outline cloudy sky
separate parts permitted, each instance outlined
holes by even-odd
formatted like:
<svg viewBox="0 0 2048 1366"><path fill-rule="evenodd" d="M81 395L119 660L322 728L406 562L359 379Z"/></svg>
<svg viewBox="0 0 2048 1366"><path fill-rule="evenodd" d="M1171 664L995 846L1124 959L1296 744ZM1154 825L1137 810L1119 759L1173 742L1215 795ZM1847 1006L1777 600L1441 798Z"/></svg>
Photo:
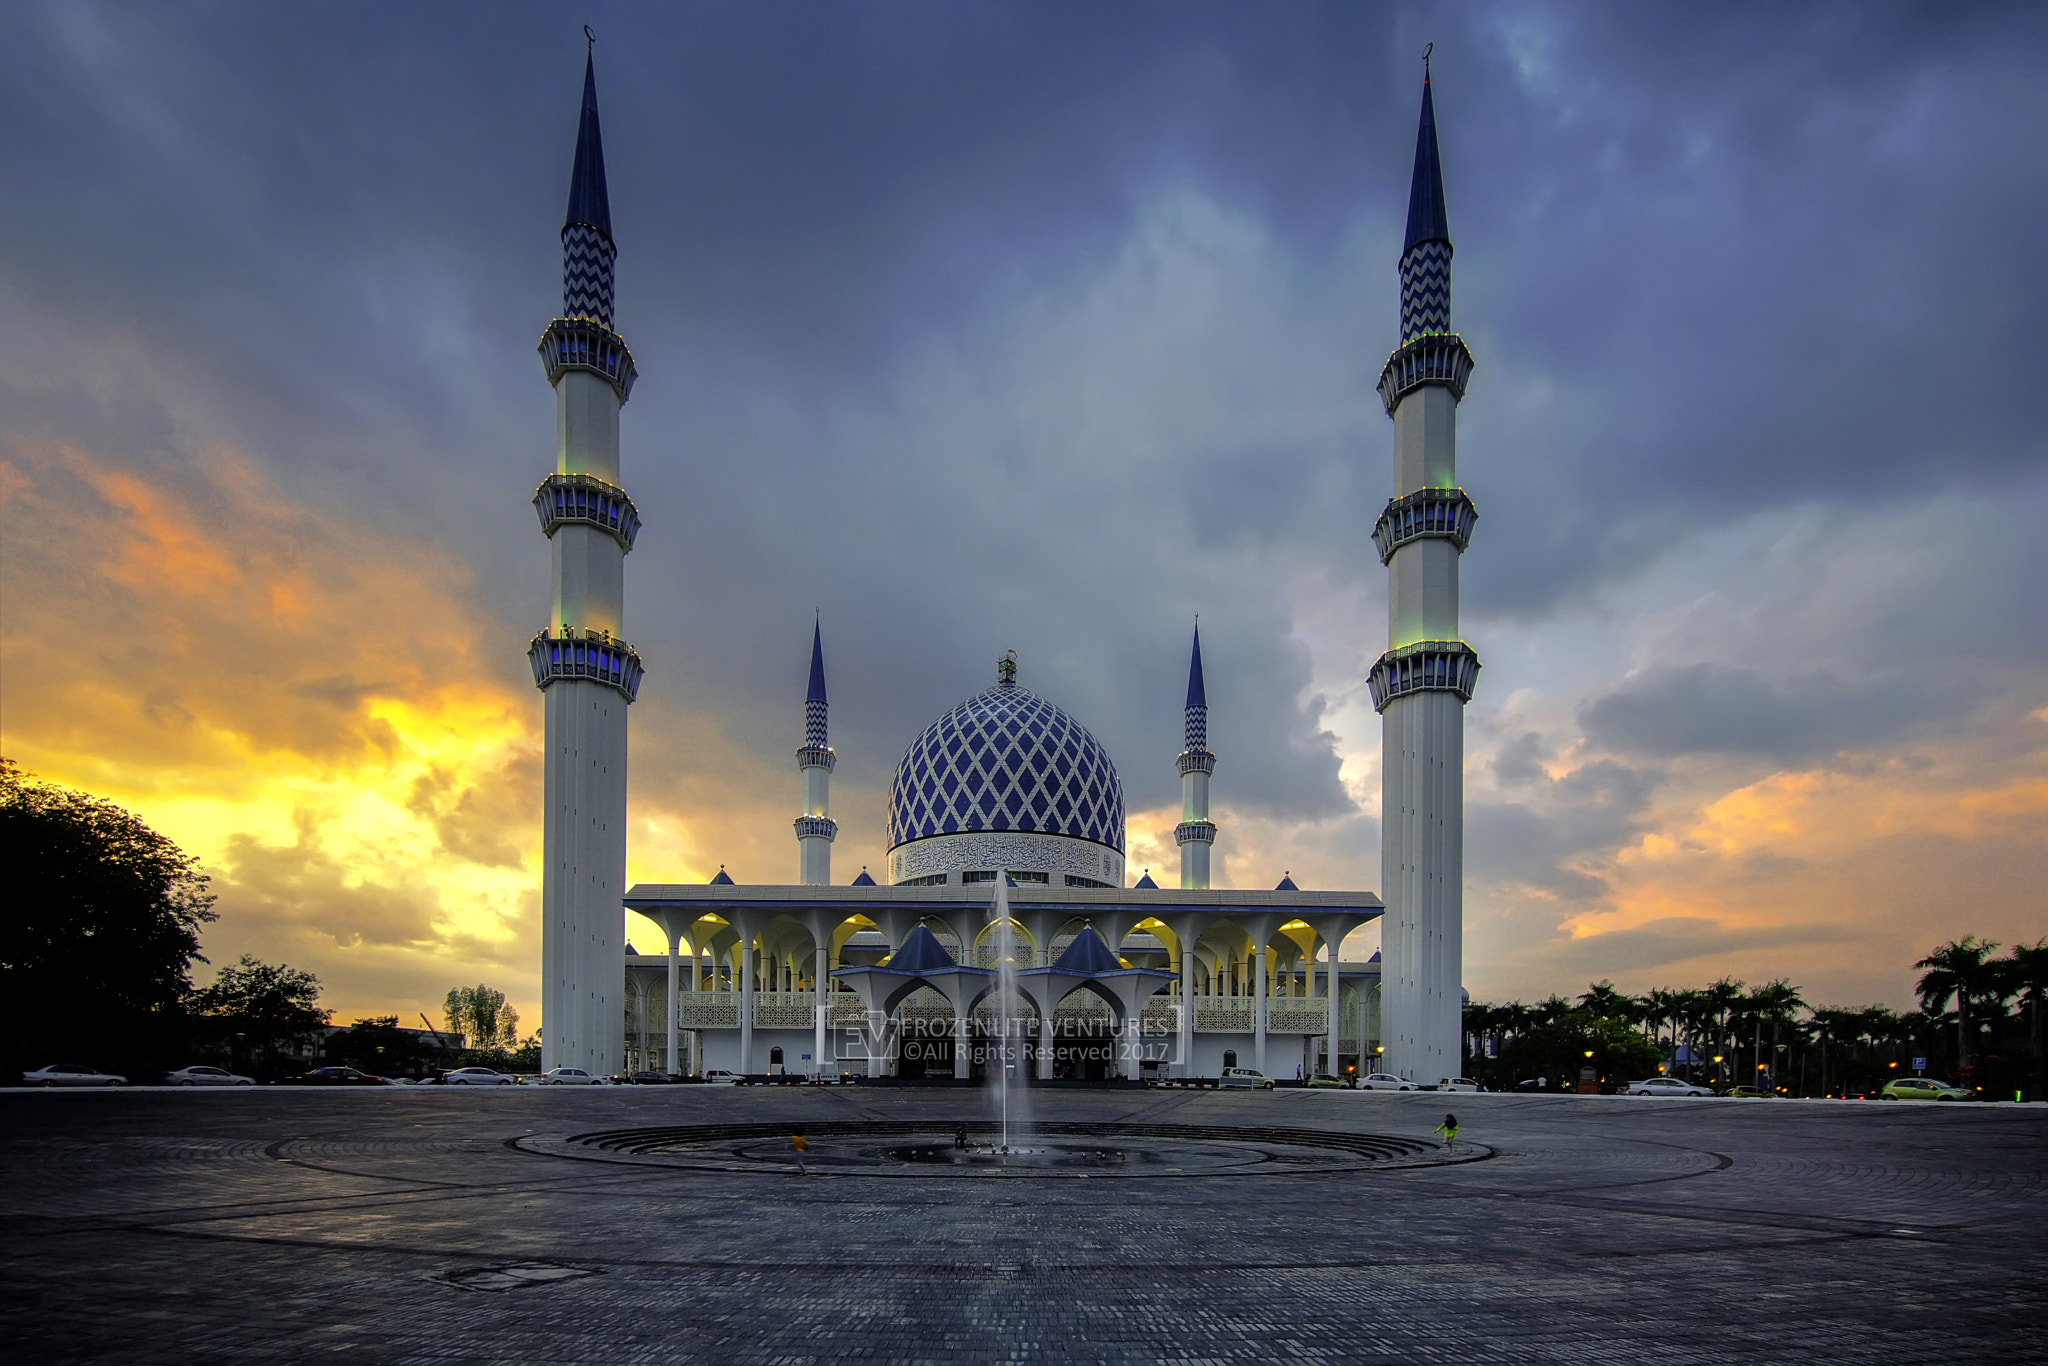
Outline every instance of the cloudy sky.
<svg viewBox="0 0 2048 1366"><path fill-rule="evenodd" d="M1455 261L1454 319L1479 361L1460 419L1461 478L1483 514L1464 568L1465 631L1486 664L1468 719L1466 982L1479 998L1788 975L1817 1003L1907 1002L1913 959L1951 935L2048 935L2048 369L2046 12L2037 6L742 3L293 7L12 3L0 63L1 750L37 774L122 801L205 861L220 897L209 957L251 952L318 971L340 1015L431 1010L456 982L495 982L537 1020L540 705L522 651L546 616L548 556L527 499L552 462L552 399L533 346L559 304L559 245L587 23L595 27L624 332L642 376L623 418L625 479L647 522L628 569L628 628L650 671L633 714L630 879L791 881L804 669L813 610L822 611L832 692L838 880L882 859L882 809L895 760L925 722L989 681L999 651L1106 743L1127 785L1133 868L1173 869L1178 711L1191 621L1202 614L1217 768L1219 885L1378 888L1379 729L1363 681L1385 638L1384 577L1368 535L1391 484L1391 428L1371 387L1389 348L1424 43L1432 41Z"/></svg>

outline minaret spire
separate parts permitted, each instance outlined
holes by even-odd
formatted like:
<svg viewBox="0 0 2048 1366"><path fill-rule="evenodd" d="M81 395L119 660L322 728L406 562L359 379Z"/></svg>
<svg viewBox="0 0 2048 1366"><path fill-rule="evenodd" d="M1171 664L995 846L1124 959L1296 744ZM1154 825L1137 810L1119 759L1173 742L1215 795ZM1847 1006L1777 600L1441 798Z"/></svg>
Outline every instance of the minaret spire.
<svg viewBox="0 0 2048 1366"><path fill-rule="evenodd" d="M1177 758L1177 768L1182 780L1183 818L1174 831L1181 856L1181 886L1185 889L1207 889L1210 884L1210 854L1217 828L1209 818L1209 786L1216 756L1207 749L1207 703L1197 619L1191 653L1184 716L1184 747Z"/></svg>
<svg viewBox="0 0 2048 1366"><path fill-rule="evenodd" d="M564 318L587 319L609 329L613 324L614 263L618 252L613 240L594 74L594 55L587 54L579 125L568 204L561 236L564 249Z"/></svg>
<svg viewBox="0 0 2048 1366"><path fill-rule="evenodd" d="M1382 719L1383 1026L1386 1070L1427 1084L1461 1072L1463 707L1473 694L1479 657L1459 637L1459 568L1477 513L1456 479L1455 417L1473 365L1468 348L1451 329L1451 246L1432 92L1425 51L1425 76L1400 276L1400 344L1382 371L1378 388L1395 428L1394 493L1373 529L1376 547L1389 572L1389 646L1368 675L1369 690Z"/></svg>
<svg viewBox="0 0 2048 1366"><path fill-rule="evenodd" d="M822 649L821 619L814 619L814 634L805 707L805 742L796 753L804 790L804 811L794 822L800 856L800 883L806 885L830 885L831 845L836 837L836 821L829 816L829 780L837 759L828 742L828 705Z"/></svg>
<svg viewBox="0 0 2048 1366"><path fill-rule="evenodd" d="M619 484L619 413L635 382L633 359L612 327L614 259L592 60L587 52L579 127L563 241L564 312L547 326L539 348L556 401L557 469L534 491L534 506L552 550L552 602L549 625L529 643L529 663L544 697L543 1066L573 1066L603 1076L619 1067L625 871L627 712L642 679L641 659L624 638L624 561L641 527L636 506Z"/></svg>

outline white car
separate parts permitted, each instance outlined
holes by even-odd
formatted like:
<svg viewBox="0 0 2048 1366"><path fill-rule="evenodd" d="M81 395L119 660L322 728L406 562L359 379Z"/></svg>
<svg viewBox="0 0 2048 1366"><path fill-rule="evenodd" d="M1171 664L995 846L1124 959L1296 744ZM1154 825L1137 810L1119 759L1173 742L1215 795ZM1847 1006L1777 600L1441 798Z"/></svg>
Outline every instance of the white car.
<svg viewBox="0 0 2048 1366"><path fill-rule="evenodd" d="M1411 1091L1423 1089L1420 1084L1391 1074L1375 1073L1362 1077L1358 1083L1358 1089L1369 1090L1384 1090Z"/></svg>
<svg viewBox="0 0 2048 1366"><path fill-rule="evenodd" d="M482 1067L465 1067L450 1071L441 1078L444 1085L514 1085L517 1079L513 1076Z"/></svg>
<svg viewBox="0 0 2048 1366"><path fill-rule="evenodd" d="M1219 1087L1231 1088L1274 1089L1274 1081L1265 1074L1254 1069L1235 1067L1223 1069L1218 1082Z"/></svg>
<svg viewBox="0 0 2048 1366"><path fill-rule="evenodd" d="M703 1079L704 1084L723 1085L737 1085L742 1083L742 1077L728 1070L715 1069L704 1072Z"/></svg>
<svg viewBox="0 0 2048 1366"><path fill-rule="evenodd" d="M23 1085L39 1087L72 1086L121 1086L127 1084L127 1079L119 1075L104 1073L85 1065L60 1063L24 1073Z"/></svg>
<svg viewBox="0 0 2048 1366"><path fill-rule="evenodd" d="M541 1074L538 1079L539 1085L586 1085L603 1084L604 1078L592 1074L582 1069L569 1067L557 1067Z"/></svg>
<svg viewBox="0 0 2048 1366"><path fill-rule="evenodd" d="M1459 1077L1442 1080L1435 1089L1440 1092L1470 1092L1475 1093L1483 1091L1484 1087L1472 1079Z"/></svg>
<svg viewBox="0 0 2048 1366"><path fill-rule="evenodd" d="M165 1084L185 1087L208 1086L254 1086L253 1078L231 1073L219 1068L205 1065L194 1065L168 1073Z"/></svg>
<svg viewBox="0 0 2048 1366"><path fill-rule="evenodd" d="M1705 1097L1714 1094L1710 1089L1694 1085L1675 1078L1659 1077L1629 1083L1626 1093L1633 1096L1690 1096Z"/></svg>

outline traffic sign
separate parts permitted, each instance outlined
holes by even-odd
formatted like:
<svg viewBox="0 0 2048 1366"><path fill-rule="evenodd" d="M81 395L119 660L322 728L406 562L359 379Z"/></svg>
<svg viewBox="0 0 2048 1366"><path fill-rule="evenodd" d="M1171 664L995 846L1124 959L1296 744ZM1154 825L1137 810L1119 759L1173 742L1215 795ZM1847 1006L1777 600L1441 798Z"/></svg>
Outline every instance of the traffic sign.
<svg viewBox="0 0 2048 1366"><path fill-rule="evenodd" d="M1913 1068L1917 1071L1924 1071L1927 1065L1927 1059L1924 1057L1915 1057L1912 1061Z"/></svg>

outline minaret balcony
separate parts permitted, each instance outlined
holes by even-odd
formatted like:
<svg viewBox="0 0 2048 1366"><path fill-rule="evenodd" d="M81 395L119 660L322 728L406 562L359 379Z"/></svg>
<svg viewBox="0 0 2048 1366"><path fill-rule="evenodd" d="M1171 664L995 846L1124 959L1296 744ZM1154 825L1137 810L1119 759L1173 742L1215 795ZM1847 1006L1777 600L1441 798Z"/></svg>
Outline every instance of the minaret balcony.
<svg viewBox="0 0 2048 1366"><path fill-rule="evenodd" d="M1474 361L1465 344L1456 333L1437 333L1415 337L1393 352L1383 369L1377 385L1387 412L1391 417L1404 396L1415 389L1432 384L1449 387L1455 400L1462 400Z"/></svg>
<svg viewBox="0 0 2048 1366"><path fill-rule="evenodd" d="M1470 702L1480 666L1477 654L1461 641L1423 641L1384 653L1373 666L1368 682L1376 712L1382 712L1394 698L1422 691L1452 691L1463 701Z"/></svg>
<svg viewBox="0 0 2048 1366"><path fill-rule="evenodd" d="M1191 749L1181 752L1177 757L1176 764L1178 772L1183 775L1193 772L1213 774L1217 757L1210 751Z"/></svg>
<svg viewBox="0 0 2048 1366"><path fill-rule="evenodd" d="M566 319L556 318L545 330L539 346L550 384L555 384L566 371L576 369L597 374L610 381L622 404L628 399L637 375L635 364L623 340L608 328L587 318Z"/></svg>
<svg viewBox="0 0 2048 1366"><path fill-rule="evenodd" d="M635 699L645 670L639 656L627 643L603 632L564 627L560 632L544 631L533 637L528 652L536 686L544 690L555 682L567 679L583 679L603 683L619 691L629 704Z"/></svg>
<svg viewBox="0 0 2048 1366"><path fill-rule="evenodd" d="M1375 525L1373 538L1383 564L1390 563L1398 548L1420 539L1437 538L1451 540L1461 553L1467 548L1477 513L1468 496L1458 488L1431 488L1389 501Z"/></svg>
<svg viewBox="0 0 2048 1366"><path fill-rule="evenodd" d="M1214 823L1206 820L1181 822L1175 827L1174 834L1177 845L1183 845L1190 842L1213 843L1218 829Z"/></svg>
<svg viewBox="0 0 2048 1366"><path fill-rule="evenodd" d="M796 818L793 824L796 836L800 840L808 838L822 838L829 842L836 839L837 823L833 818L821 816L803 815Z"/></svg>
<svg viewBox="0 0 2048 1366"><path fill-rule="evenodd" d="M545 535L552 536L558 527L567 524L593 525L610 533L625 551L631 552L642 523L634 503L621 488L586 474L553 474L543 481L534 494L533 503Z"/></svg>
<svg viewBox="0 0 2048 1366"><path fill-rule="evenodd" d="M829 772L836 767L836 752L828 746L821 744L807 744L795 751L800 769L821 768Z"/></svg>

